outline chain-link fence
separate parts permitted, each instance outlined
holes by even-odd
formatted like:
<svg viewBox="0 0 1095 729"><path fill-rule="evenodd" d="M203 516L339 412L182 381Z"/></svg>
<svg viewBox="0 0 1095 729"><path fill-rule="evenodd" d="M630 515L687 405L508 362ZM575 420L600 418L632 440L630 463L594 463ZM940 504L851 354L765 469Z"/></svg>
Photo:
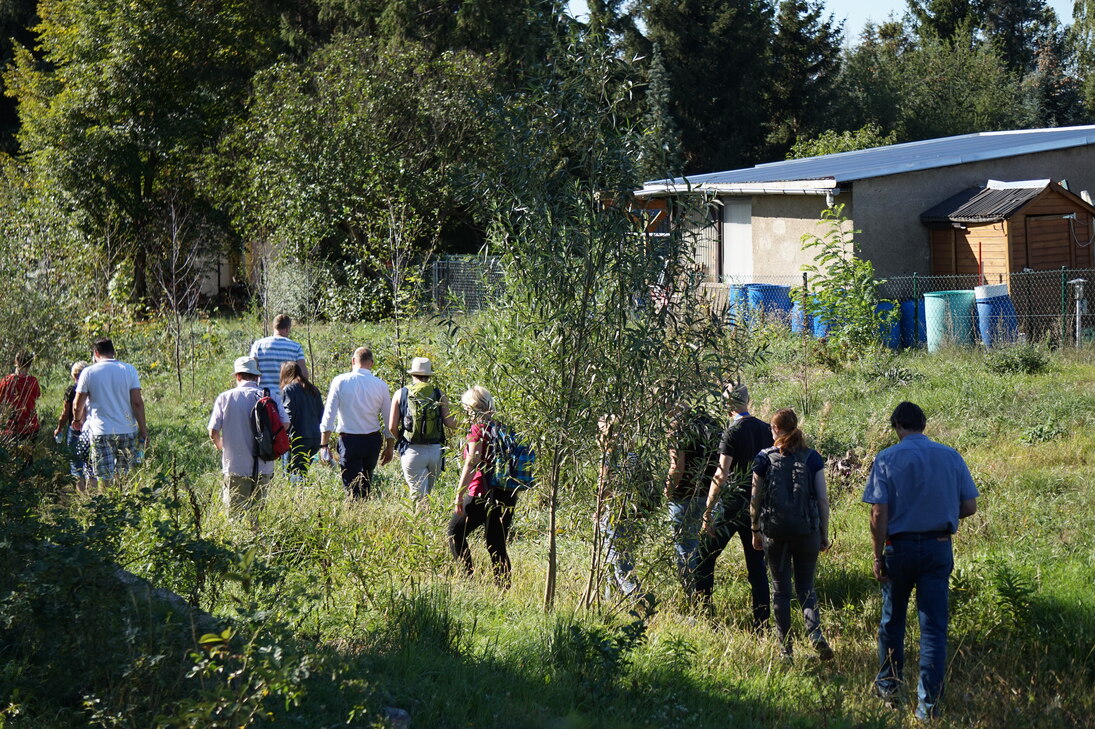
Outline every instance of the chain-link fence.
<svg viewBox="0 0 1095 729"><path fill-rule="evenodd" d="M878 282L879 308L895 308L892 330L882 332L882 339L892 347L925 346L932 350L945 343L995 346L1012 342L1050 339L1059 343L1095 342L1095 269L1061 269L990 275L900 276ZM813 290L810 274L724 277L722 281L700 284L715 309L739 325L776 320L786 322L796 333L804 330L818 337L826 336L836 323L802 314L802 289ZM433 297L438 311L473 311L489 307L503 288L503 274L497 258L447 257L433 263Z"/></svg>
<svg viewBox="0 0 1095 729"><path fill-rule="evenodd" d="M432 298L437 311L443 313L455 311L477 311L487 308L496 300L503 288L504 273L498 259L494 257L468 256L448 256L437 260L431 265L432 281Z"/></svg>

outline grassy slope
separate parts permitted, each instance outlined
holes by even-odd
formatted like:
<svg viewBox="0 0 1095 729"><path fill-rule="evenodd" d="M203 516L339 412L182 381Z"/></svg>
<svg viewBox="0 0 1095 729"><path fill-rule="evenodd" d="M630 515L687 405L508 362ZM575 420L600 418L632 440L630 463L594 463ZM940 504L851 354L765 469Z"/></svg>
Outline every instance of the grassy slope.
<svg viewBox="0 0 1095 729"><path fill-rule="evenodd" d="M195 487L204 532L237 545L257 544L259 557L281 569L285 581L263 597L276 612L295 601L301 609L287 614L299 634L333 646L347 665L343 677L373 705L403 706L420 727L559 727L898 726L911 714L886 710L869 692L880 598L871 578L866 509L859 502L865 468L832 485L835 546L821 561L818 580L823 622L836 651L836 661L824 666L803 652L792 668L777 663L774 642L744 630L748 599L740 550L730 547L720 561L714 621L692 615L672 579L664 530L652 523L640 562L648 585L658 594L662 608L646 627L646 640L632 647L620 642L627 608L581 614L575 607L585 576L588 504L567 504L561 519L562 594L554 616L538 609L545 567L545 517L536 493L522 499L512 551L515 569L513 588L501 596L485 578L465 579L452 573L442 534L458 468L450 461L431 513L417 516L406 501L394 466L381 470L381 499L362 505L343 501L335 472L319 468L302 488L292 489L279 478L257 535L224 521L216 501L216 457L203 432L215 392L228 386L229 363L247 333L233 330L206 339L204 358L180 397L172 374L148 351L129 358L145 365L154 469L177 472ZM1095 365L1089 352L1058 352L1047 372L1034 375L992 375L980 353L911 354L861 363L841 376L813 370L807 432L827 457L855 448L865 460L891 442L887 414L901 398L920 402L929 414L929 435L962 450L982 492L979 513L964 523L958 539L946 721L968 726L1074 726L1092 722L1095 668L1095 539L1092 535L1095 441ZM755 412L762 417L787 404L800 408L802 385L775 357L754 373ZM167 570L141 534L133 535L130 567L185 592L185 580ZM318 353L319 384L341 369L355 334L341 327L317 338L337 345ZM347 698L313 694L303 726L336 725ZM229 593L205 592L205 607L224 611ZM390 346L385 331L365 330L379 352ZM422 346L443 369L447 364L436 343ZM59 402L59 384L54 382L44 403ZM472 545L480 564L487 557L479 540ZM469 382L449 381L450 396Z"/></svg>

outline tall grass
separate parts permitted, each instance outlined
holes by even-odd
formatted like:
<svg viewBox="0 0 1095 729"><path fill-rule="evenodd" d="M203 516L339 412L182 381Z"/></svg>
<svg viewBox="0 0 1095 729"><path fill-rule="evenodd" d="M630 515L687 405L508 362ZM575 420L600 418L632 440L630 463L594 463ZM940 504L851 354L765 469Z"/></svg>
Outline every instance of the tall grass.
<svg viewBox="0 0 1095 729"><path fill-rule="evenodd" d="M720 561L712 616L692 609L675 580L665 520L658 513L647 518L638 555L644 586L658 597L658 613L648 618L631 613L631 604L607 600L594 612L578 609L593 512L592 481L568 485L558 518L560 594L553 614L540 610L548 530L540 494L531 491L520 498L512 544L513 586L500 594L485 568L469 579L452 565L444 535L459 464L454 449L427 512L416 512L395 465L380 470L376 498L362 504L345 501L336 471L317 466L299 487L278 476L256 527L226 520L219 504L218 460L203 431L215 393L230 386L230 366L249 332L240 322L212 323L207 339L215 353L195 352L194 386L178 397L172 371L143 371L152 434L147 465L132 481L149 495L132 502L133 522L117 531L116 558L121 564L237 627L269 629L293 655L312 653L319 668L276 697L273 724L318 727L370 721L385 705L406 708L418 727L638 727L898 726L910 722L913 696L895 713L870 694L881 596L871 576L867 509L858 502L873 455L894 441L887 416L902 398L921 403L929 417L928 435L963 451L982 493L978 514L965 521L955 541L951 643L944 725L983 727L1091 726L1095 703L1095 548L1091 516L1095 507L1095 365L1090 350L1045 352L1041 371L999 367L991 356L972 351L870 355L835 373L813 365L805 430L819 450L832 460L854 454L832 486L834 548L822 557L817 578L823 624L836 652L836 661L823 665L802 651L792 666L779 662L774 639L748 631L749 596L741 550L731 544ZM182 711L166 688L159 708L136 701L124 675L92 688L102 708L50 712L48 696L5 695L0 726L69 727L90 721L106 727L128 703L138 706L130 725L154 726L157 711ZM799 347L775 332L768 359L748 373L758 417L803 401ZM392 335L383 329L333 327L317 333L317 383L323 388L359 343L378 351L379 374L397 387L401 365L384 354ZM485 372L474 363L445 361L444 335L423 324L413 333L439 370L441 385L453 397ZM51 497L50 519L92 524L96 512L80 500ZM49 381L44 407L60 402L62 377ZM910 625L909 677L915 675L917 629ZM179 680L182 692L205 707L210 697ZM480 536L472 544L477 568L489 563ZM132 353L119 341L123 357L153 362L149 352ZM42 455L60 468L61 454ZM154 656L146 641L131 644Z"/></svg>

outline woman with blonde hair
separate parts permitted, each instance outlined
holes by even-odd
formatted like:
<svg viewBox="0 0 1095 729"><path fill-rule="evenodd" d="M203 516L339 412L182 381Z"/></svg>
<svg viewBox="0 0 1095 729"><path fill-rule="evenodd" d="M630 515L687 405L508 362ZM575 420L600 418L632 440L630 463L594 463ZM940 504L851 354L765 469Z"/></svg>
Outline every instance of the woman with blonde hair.
<svg viewBox="0 0 1095 729"><path fill-rule="evenodd" d="M764 550L771 576L774 614L783 659L789 660L792 656L790 601L792 586L802 609L808 636L821 660L830 660L834 655L821 630L814 582L819 554L830 547L828 532L829 509L824 470L824 461L818 453L808 447L793 409L781 409L773 417L770 428L775 444L757 454L754 465L750 511L754 548Z"/></svg>
<svg viewBox="0 0 1095 729"><path fill-rule="evenodd" d="M503 587L509 587L511 567L506 545L517 497L516 489L495 488L492 484L496 463L492 434L495 429L493 396L486 388L476 385L467 390L461 398L461 405L472 423L464 450L464 462L455 494L455 510L448 527L448 540L454 558L463 562L466 572L470 575L473 571L471 551L467 540L468 534L484 525L487 550L491 558L496 581Z"/></svg>

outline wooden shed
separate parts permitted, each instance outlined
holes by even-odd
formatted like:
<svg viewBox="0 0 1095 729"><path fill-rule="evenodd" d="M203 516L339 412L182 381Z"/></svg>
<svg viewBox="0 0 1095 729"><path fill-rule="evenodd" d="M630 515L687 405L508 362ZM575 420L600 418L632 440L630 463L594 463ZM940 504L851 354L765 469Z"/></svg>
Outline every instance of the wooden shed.
<svg viewBox="0 0 1095 729"><path fill-rule="evenodd" d="M932 275L979 275L986 280L993 280L1005 274L1027 270L1041 271L1062 268L1087 268L1095 265L1091 244L1095 234L1095 206L1051 180L1032 180L1016 182L989 180L986 186L970 188L949 198L921 214L921 221L929 227Z"/></svg>

